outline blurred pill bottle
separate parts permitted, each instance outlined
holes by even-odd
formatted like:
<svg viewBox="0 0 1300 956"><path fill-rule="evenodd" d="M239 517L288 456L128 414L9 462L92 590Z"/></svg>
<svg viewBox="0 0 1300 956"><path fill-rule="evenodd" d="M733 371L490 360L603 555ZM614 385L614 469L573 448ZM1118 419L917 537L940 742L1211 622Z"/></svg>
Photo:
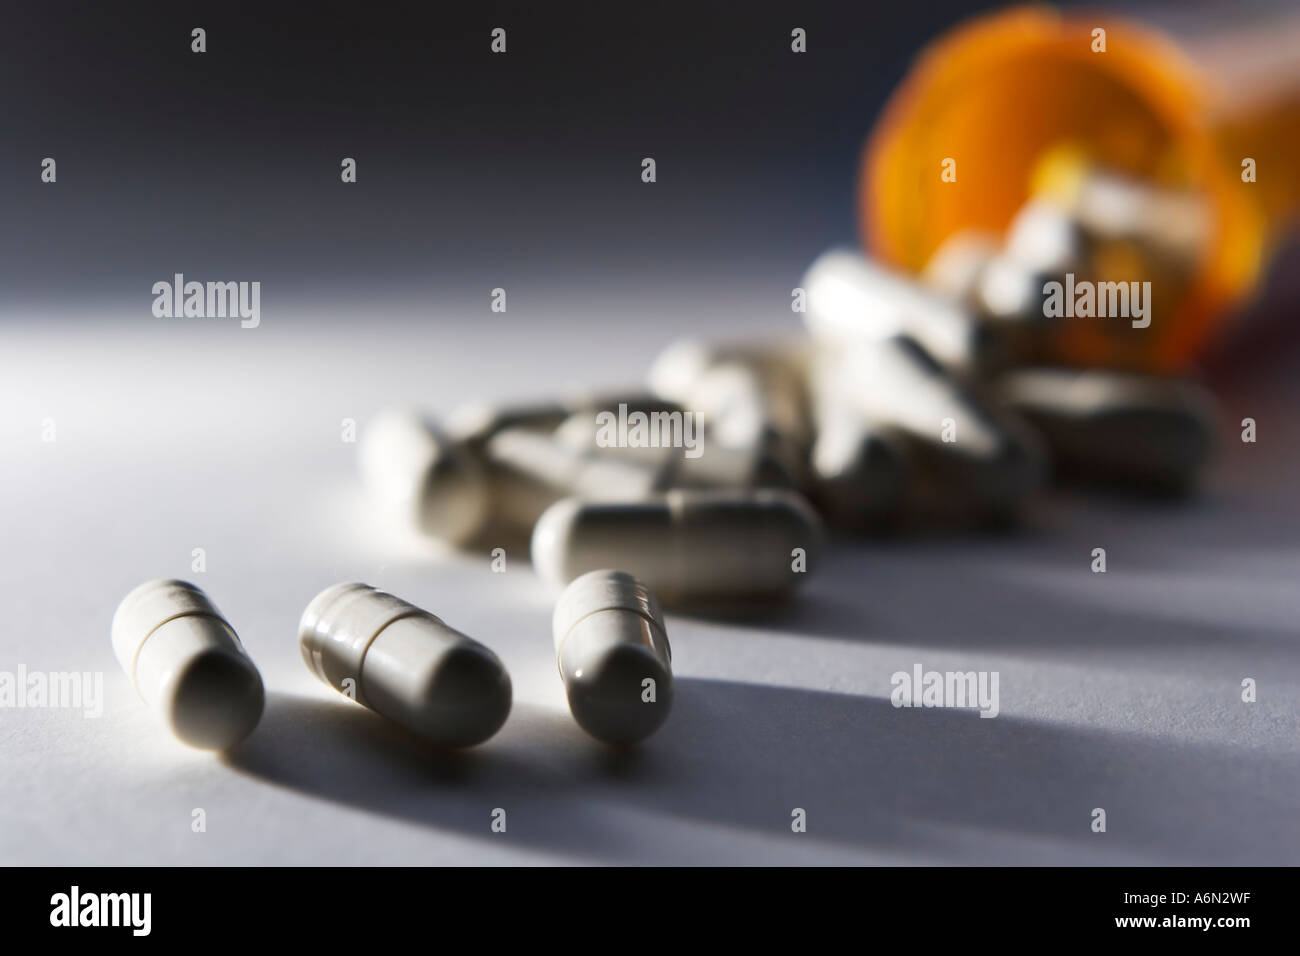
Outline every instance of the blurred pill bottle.
<svg viewBox="0 0 1300 956"><path fill-rule="evenodd" d="M942 241L962 228L1001 232L1044 179L1044 157L1057 190L1072 177L1061 156L1085 157L1090 164L1203 198L1207 236L1174 303L1158 300L1154 327L1115 334L1125 323L1069 322L1057 346L1064 361L1170 370L1192 363L1212 331L1259 283L1269 258L1300 205L1300 16L1275 11L1251 22L1252 7L1233 4L1214 10L1197 9L1165 30L1104 12L1058 11L1046 6L1011 8L959 25L925 48L891 98L866 143L858 186L858 205L864 245L876 257L910 271L919 271Z"/></svg>

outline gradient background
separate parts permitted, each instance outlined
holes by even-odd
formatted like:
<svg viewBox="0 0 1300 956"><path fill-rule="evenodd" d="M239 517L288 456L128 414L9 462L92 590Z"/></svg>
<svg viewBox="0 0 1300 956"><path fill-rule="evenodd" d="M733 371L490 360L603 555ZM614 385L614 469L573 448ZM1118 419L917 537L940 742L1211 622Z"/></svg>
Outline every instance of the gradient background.
<svg viewBox="0 0 1300 956"><path fill-rule="evenodd" d="M1300 770L1295 407L1294 270L1283 264L1233 341L1211 351L1212 380L1225 404L1223 447L1200 498L1179 506L1051 492L1016 535L838 542L792 607L741 622L670 617L679 695L671 721L636 757L616 759L585 738L568 715L550 647L550 595L517 554L499 576L477 555L451 555L379 521L361 493L339 423L402 400L443 412L465 400L637 383L655 352L679 334L748 335L797 329L788 296L815 255L856 238L852 197L861 141L918 47L973 8L962 4L662 5L615 12L605 5L373 8L82 3L12 9L0 34L0 371L2 596L12 622L0 640L0 670L103 670L107 700L99 721L56 710L0 711L0 861L48 863L551 862L1300 862ZM501 735L471 755L439 758L313 681L297 657L296 618L314 593L340 579L365 580L425 606L499 651L515 679L516 709ZM107 624L119 598L143 578L192 577L227 614L262 671L270 694L263 724L240 751L220 759L175 745L136 700L110 653ZM1002 715L892 709L888 676L919 661L926 669L999 670ZM193 280L262 281L261 328L242 331L235 320L153 318L151 285L178 272ZM1235 441L1244 414L1261 422L1257 446ZM489 30L507 27L509 53L488 54ZM1260 680L1258 704L1239 703L1241 677ZM794 25L809 30L809 54L788 52ZM1110 833L1089 833L1094 806L1108 808ZM809 833L788 832L794 806L809 810ZM1107 576L1087 572L1096 546L1110 554ZM358 183L339 183L342 157L358 159ZM208 53L190 53L191 27L208 29ZM507 289L509 313L489 312L490 289ZM58 184L39 182L42 157L58 160ZM508 809L508 834L490 834L490 811ZM658 183L640 183L641 157L657 159ZM208 811L208 833L189 831L193 807ZM190 572L193 547L207 550L207 573ZM39 440L45 419L56 421L57 442Z"/></svg>

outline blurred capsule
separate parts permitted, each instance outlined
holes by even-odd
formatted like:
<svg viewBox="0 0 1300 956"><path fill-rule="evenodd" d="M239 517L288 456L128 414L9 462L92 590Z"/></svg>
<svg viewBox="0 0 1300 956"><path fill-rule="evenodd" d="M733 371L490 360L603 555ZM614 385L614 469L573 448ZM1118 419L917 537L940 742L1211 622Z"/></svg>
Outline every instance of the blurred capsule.
<svg viewBox="0 0 1300 956"><path fill-rule="evenodd" d="M764 489L746 492L672 491L645 502L623 503L566 499L550 507L537 523L532 537L532 559L538 574L557 588L590 571L611 567L625 569L668 604L684 604L712 598L771 598L785 596L797 588L819 559L822 535L819 518L802 497L790 491Z"/></svg>
<svg viewBox="0 0 1300 956"><path fill-rule="evenodd" d="M795 431L806 426L806 400L803 390L803 375L808 351L802 340L789 339L753 342L708 341L688 338L673 342L654 359L647 374L647 381L653 393L686 405L700 378L710 369L725 365L737 365L749 370L761 384L765 400L771 408L774 422L781 429Z"/></svg>
<svg viewBox="0 0 1300 956"><path fill-rule="evenodd" d="M687 393L686 406L705 416L719 438L730 445L741 445L753 442L766 431L782 436L797 444L806 440L809 428L807 404L802 375L793 364L781 369L774 364L757 365L740 360L728 360L711 366L699 376Z"/></svg>
<svg viewBox="0 0 1300 956"><path fill-rule="evenodd" d="M1057 279L1055 275L1034 269L1009 256L999 255L989 262L980 279L974 302L991 339L996 342L1001 366L987 366L983 371L991 375L1008 366L1018 366L1042 361L1053 345L1053 337L1060 328L1060 320L1046 315L1044 307L1046 283Z"/></svg>
<svg viewBox="0 0 1300 956"><path fill-rule="evenodd" d="M1043 324L1043 286L1048 279L1046 275L1030 269L1016 259L1005 256L997 256L988 262L973 293L972 304L985 316L993 319L1025 324Z"/></svg>
<svg viewBox="0 0 1300 956"><path fill-rule="evenodd" d="M677 419L646 416L644 426L634 436L629 432L628 440L609 442L608 420L599 412L578 412L567 417L552 433L552 438L560 444L578 452L597 451L650 468L667 468L669 459L685 450L688 442L695 445L697 439L694 421L678 413ZM674 436L681 442L674 448ZM628 411L629 421L634 413Z"/></svg>
<svg viewBox="0 0 1300 956"><path fill-rule="evenodd" d="M809 377L817 435L810 454L810 494L827 521L836 527L852 530L878 529L894 516L905 491L907 471L906 459L898 437L860 413L841 393L844 384L833 380L833 376L813 374Z"/></svg>
<svg viewBox="0 0 1300 956"><path fill-rule="evenodd" d="M1212 451L1215 415L1213 399L1192 381L1102 370L1038 368L1014 371L999 379L994 390L998 398L1029 421L1043 436L1058 476L1132 485L1143 489L1179 492L1191 487Z"/></svg>
<svg viewBox="0 0 1300 956"><path fill-rule="evenodd" d="M453 440L479 451L493 437L500 432L512 428L526 428L541 431L550 431L559 425L571 412L566 403L558 399L526 403L506 403L472 402L457 407L446 417L445 431Z"/></svg>
<svg viewBox="0 0 1300 956"><path fill-rule="evenodd" d="M477 534L487 517L489 500L486 476L476 453L453 441L431 421L408 409L389 409L378 414L365 428L359 447L360 467L364 481L382 501L425 534L453 544L462 544Z"/></svg>
<svg viewBox="0 0 1300 956"><path fill-rule="evenodd" d="M1167 187L1100 166L1077 149L1061 148L1046 154L1032 175L1032 190L1045 202L1054 205L1079 222L1090 237L1101 240L1134 242L1153 260L1164 260L1161 269L1180 263L1189 272L1208 248L1213 222L1210 207L1203 196L1189 190Z"/></svg>
<svg viewBox="0 0 1300 956"><path fill-rule="evenodd" d="M797 378L789 392L773 387L772 379L750 365L738 362L728 362L708 368L690 391L686 406L704 418L711 450L741 454L751 463L751 473L756 473L768 463L775 463L780 473L801 481L805 454L810 435L802 378Z"/></svg>
<svg viewBox="0 0 1300 956"><path fill-rule="evenodd" d="M624 745L641 741L660 727L669 713L673 689L671 653L662 612L652 594L628 573L610 570L595 570L576 579L566 587L557 602L553 617L553 639L559 668L573 716L586 732L605 743Z"/></svg>
<svg viewBox="0 0 1300 956"><path fill-rule="evenodd" d="M965 230L957 233L939 248L923 272L923 279L971 310L985 340L985 351L978 372L988 374L1006 366L1023 364L1040 359L1047 346L1046 338L1054 324L1043 315L1043 284L1056 275L999 249L990 234L975 230Z"/></svg>
<svg viewBox="0 0 1300 956"><path fill-rule="evenodd" d="M749 445L731 446L711 441L701 449L701 454L696 457L677 455L672 458L663 487L682 489L712 489L797 488L803 471L801 463L789 464L794 451L774 449L770 441ZM798 466L797 474L792 470Z"/></svg>
<svg viewBox="0 0 1300 956"><path fill-rule="evenodd" d="M803 280L807 298L806 325L815 340L830 347L906 334L917 340L944 365L958 370L977 369L996 359L995 345L971 311L943 294L869 260L854 251L836 250L824 254L812 264Z"/></svg>
<svg viewBox="0 0 1300 956"><path fill-rule="evenodd" d="M896 435L907 462L909 504L916 509L959 512L972 509L1000 515L1010 512L1023 498L1042 485L1043 463L1034 436L1016 421L985 406L970 390L956 381L917 343L904 335L879 341L861 343L849 349L820 355L817 374L826 378L824 387L836 390L847 408L865 421Z"/></svg>
<svg viewBox="0 0 1300 956"><path fill-rule="evenodd" d="M494 517L510 527L529 530L542 512L559 499L571 496L586 500L635 500L644 498L666 487L667 479L662 464L625 459L600 454L594 449L579 449L557 440L551 435L522 428L508 428L495 435L487 444L484 451Z"/></svg>
<svg viewBox="0 0 1300 956"><path fill-rule="evenodd" d="M707 438L701 419L687 412L648 413L644 434L629 433L628 441L610 443L607 439L608 426L595 413L583 412L570 416L554 433L555 440L574 449L595 450L598 455L622 459L644 467L659 469L661 490L672 488L715 488L794 487L794 480L785 467L760 444L746 447L732 447Z"/></svg>
<svg viewBox="0 0 1300 956"><path fill-rule="evenodd" d="M1088 257L1088 240L1081 223L1071 212L1049 202L1031 200L1021 207L1007 229L1003 254L1031 271L1053 278L1058 278L1068 272L1076 272L1085 269Z"/></svg>
<svg viewBox="0 0 1300 956"><path fill-rule="evenodd" d="M653 361L647 378L655 393L680 402L686 409L702 417L711 447L731 449L749 457L756 474L765 472L774 462L779 472L795 481L799 480L811 435L807 397L804 382L808 349L803 342L752 344L713 343L687 339L672 344ZM720 475L730 474L743 458L733 455L728 462L718 462Z"/></svg>
<svg viewBox="0 0 1300 956"><path fill-rule="evenodd" d="M921 280L932 288L964 306L973 303L980 279L987 265L999 252L999 241L993 233L977 229L962 229L953 234L939 246L928 261L922 272Z"/></svg>
<svg viewBox="0 0 1300 956"><path fill-rule="evenodd" d="M881 527L894 516L903 497L907 481L906 458L898 439L888 431L844 410L823 418L811 455L812 497L830 524L854 531Z"/></svg>
<svg viewBox="0 0 1300 956"><path fill-rule="evenodd" d="M538 431L552 431L571 416L583 413L595 413L604 409L616 409L621 405L646 412L659 411L668 412L680 408L676 403L652 394L640 392L620 393L583 392L562 398L536 401L507 403L473 402L457 407L447 417L444 430L455 441L480 448L499 432L512 428L526 428Z"/></svg>

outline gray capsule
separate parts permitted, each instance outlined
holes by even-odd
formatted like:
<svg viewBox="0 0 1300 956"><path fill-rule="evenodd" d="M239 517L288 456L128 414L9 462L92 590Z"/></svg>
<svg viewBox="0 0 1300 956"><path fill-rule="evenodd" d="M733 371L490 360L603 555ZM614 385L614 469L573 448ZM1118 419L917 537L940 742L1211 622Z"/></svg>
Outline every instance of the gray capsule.
<svg viewBox="0 0 1300 956"><path fill-rule="evenodd" d="M110 626L114 653L141 699L160 716L179 740L196 748L224 750L244 739L257 725L264 707L263 681L233 629L200 589L184 581L160 579L146 582L128 593L118 606Z"/></svg>
<svg viewBox="0 0 1300 956"><path fill-rule="evenodd" d="M971 311L955 300L908 277L873 262L852 250L834 250L823 255L811 265L803 280L807 301L804 323L815 340L830 348L903 334L913 337L944 365L959 370L978 369L997 359L991 353L996 347Z"/></svg>
<svg viewBox="0 0 1300 956"><path fill-rule="evenodd" d="M542 577L558 588L592 570L610 567L624 568L669 604L685 604L716 598L786 596L799 586L820 557L822 533L819 518L801 495L785 490L761 489L741 492L675 490L642 502L599 502L564 499L547 510L534 527L531 550L534 566Z"/></svg>
<svg viewBox="0 0 1300 956"><path fill-rule="evenodd" d="M553 618L553 638L560 672L573 716L583 729L598 740L617 745L633 744L649 736L666 721L673 696L671 652L662 613L653 595L631 575L624 572L601 569L580 576L566 587L557 602Z"/></svg>
<svg viewBox="0 0 1300 956"><path fill-rule="evenodd" d="M1213 399L1192 381L1101 370L1038 368L1009 373L997 381L994 391L996 397L1029 421L1043 435L1055 468L1061 476L1127 484L1157 490L1179 491L1190 487L1212 452L1215 415Z"/></svg>
<svg viewBox="0 0 1300 956"><path fill-rule="evenodd" d="M306 608L299 626L300 651L307 666L323 683L442 747L468 747L491 737L505 722L512 702L511 682L499 658L485 646L448 626L435 616L388 593L357 583L339 583L319 593Z"/></svg>
<svg viewBox="0 0 1300 956"><path fill-rule="evenodd" d="M866 421L897 436L907 461L909 479L907 495L912 503L928 511L978 509L1003 515L1042 484L1044 467L1041 452L1033 435L1007 414L996 411L950 375L914 341L903 335L875 342L864 342L836 353L822 353L817 371L839 395L846 408Z"/></svg>

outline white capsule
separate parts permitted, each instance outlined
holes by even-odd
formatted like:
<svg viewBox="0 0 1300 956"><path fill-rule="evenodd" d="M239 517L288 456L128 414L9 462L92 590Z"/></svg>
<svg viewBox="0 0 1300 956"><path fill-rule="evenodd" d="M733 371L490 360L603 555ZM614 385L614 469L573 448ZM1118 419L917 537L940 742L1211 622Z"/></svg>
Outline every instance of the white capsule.
<svg viewBox="0 0 1300 956"><path fill-rule="evenodd" d="M174 735L186 744L203 749L224 750L244 739L257 725L264 706L264 689L260 675L233 630L202 591L185 581L157 579L138 586L121 601L112 619L111 634L114 653L142 700L159 714Z"/></svg>
<svg viewBox="0 0 1300 956"><path fill-rule="evenodd" d="M504 724L512 704L511 680L497 656L485 646L448 626L435 616L388 593L357 583L340 583L320 592L306 608L299 626L300 651L308 667L320 680L353 700L443 747L468 747L487 740Z"/></svg>
<svg viewBox="0 0 1300 956"><path fill-rule="evenodd" d="M983 327L966 308L935 290L871 261L854 251L836 250L824 254L812 264L802 282L807 295L806 327L821 345L835 347L866 340L878 340L905 333L917 340L944 365L963 370L988 364L991 344Z"/></svg>
<svg viewBox="0 0 1300 956"><path fill-rule="evenodd" d="M379 413L364 430L359 449L360 468L365 482L382 502L424 533L452 544L464 544L482 529L488 515L489 489L483 468L475 452L449 438L432 422L408 409L392 409Z"/></svg>
<svg viewBox="0 0 1300 956"><path fill-rule="evenodd" d="M1006 415L995 412L949 374L915 342L904 335L821 355L819 370L849 409L866 421L898 435L908 460L909 480L908 497L934 510L945 504L958 510L976 506L1003 514L1041 485L1043 472L1042 454L1032 434Z"/></svg>
<svg viewBox="0 0 1300 956"><path fill-rule="evenodd" d="M798 587L819 559L822 540L821 522L801 495L785 490L760 489L751 491L673 491L642 502L600 502L564 499L545 511L534 529L531 548L534 566L544 579L559 587L592 570L615 566L626 570L669 604L684 604L715 598L785 596Z"/></svg>
<svg viewBox="0 0 1300 956"><path fill-rule="evenodd" d="M1190 381L1103 370L1040 368L1009 372L996 383L995 395L1026 419L1042 434L1055 468L1064 477L1127 484L1153 490L1186 491L1209 458L1213 443L1215 414L1213 400L1201 387Z"/></svg>
<svg viewBox="0 0 1300 956"><path fill-rule="evenodd" d="M653 595L631 575L621 571L595 570L572 581L558 599L553 618L553 638L560 672L574 719L586 732L600 741L625 746L647 738L663 724L671 706L673 691L670 648L662 613Z"/></svg>

